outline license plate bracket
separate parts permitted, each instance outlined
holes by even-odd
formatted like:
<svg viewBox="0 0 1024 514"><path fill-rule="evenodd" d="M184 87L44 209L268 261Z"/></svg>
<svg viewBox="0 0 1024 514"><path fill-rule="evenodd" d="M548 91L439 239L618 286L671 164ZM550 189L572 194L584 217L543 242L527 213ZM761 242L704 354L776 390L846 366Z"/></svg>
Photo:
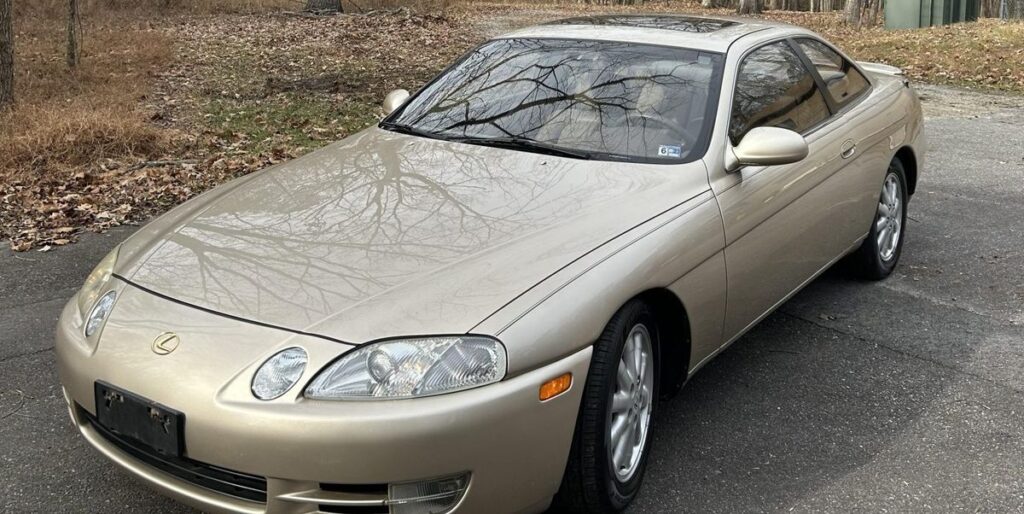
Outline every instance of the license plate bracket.
<svg viewBox="0 0 1024 514"><path fill-rule="evenodd" d="M101 381L95 381L96 416L99 423L104 427L119 435L130 438L147 446L161 454L177 457L183 456L184 448L184 427L185 417L183 413Z"/></svg>

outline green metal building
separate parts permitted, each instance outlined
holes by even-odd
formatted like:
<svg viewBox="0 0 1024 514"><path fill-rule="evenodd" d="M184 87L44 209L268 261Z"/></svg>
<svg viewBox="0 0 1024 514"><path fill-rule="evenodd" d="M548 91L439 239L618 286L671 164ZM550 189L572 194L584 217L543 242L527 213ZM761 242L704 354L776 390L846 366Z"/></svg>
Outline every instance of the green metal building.
<svg viewBox="0 0 1024 514"><path fill-rule="evenodd" d="M885 4L885 24L887 29L898 29L917 28L977 20L980 10L980 0L887 0Z"/></svg>

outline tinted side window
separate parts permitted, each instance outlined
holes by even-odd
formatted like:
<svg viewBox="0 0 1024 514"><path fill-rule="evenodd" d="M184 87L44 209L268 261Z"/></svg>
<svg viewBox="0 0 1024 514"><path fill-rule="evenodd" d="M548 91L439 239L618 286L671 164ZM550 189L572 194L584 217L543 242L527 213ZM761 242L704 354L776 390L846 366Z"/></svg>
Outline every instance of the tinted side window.
<svg viewBox="0 0 1024 514"><path fill-rule="evenodd" d="M816 85L814 78L804 66L798 55L785 41L765 45L750 54L740 63L733 103L729 135L734 145L751 129L760 126L782 127L802 133L828 118L830 114L823 95Z"/></svg>
<svg viewBox="0 0 1024 514"><path fill-rule="evenodd" d="M826 45L818 41L810 39L798 39L797 43L821 76L831 97L837 105L843 105L855 99L868 88L868 81L852 64Z"/></svg>

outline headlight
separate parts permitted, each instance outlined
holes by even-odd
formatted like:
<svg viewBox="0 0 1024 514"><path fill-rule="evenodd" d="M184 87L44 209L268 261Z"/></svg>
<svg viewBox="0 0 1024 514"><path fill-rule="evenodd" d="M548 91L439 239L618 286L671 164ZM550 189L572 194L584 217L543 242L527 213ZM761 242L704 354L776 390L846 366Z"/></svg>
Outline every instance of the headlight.
<svg viewBox="0 0 1024 514"><path fill-rule="evenodd" d="M390 399L429 396L472 388L500 381L506 373L507 362L505 348L497 340L476 336L446 336L429 338L387 341L364 346L350 352L320 372L304 393L308 398L329 400Z"/></svg>
<svg viewBox="0 0 1024 514"><path fill-rule="evenodd" d="M78 296L77 305L80 313L84 320L93 307L97 300L104 291L112 275L114 267L117 261L118 253L120 247L117 247L105 256L88 276L80 290Z"/></svg>
<svg viewBox="0 0 1024 514"><path fill-rule="evenodd" d="M86 319L85 324L84 333L86 337L91 337L103 324L113 307L116 297L116 291L109 291L98 300Z"/></svg>
<svg viewBox="0 0 1024 514"><path fill-rule="evenodd" d="M251 387L254 396L263 400L271 400L279 397L292 388L304 372L307 361L307 354L302 348L294 347L276 353L261 365L254 376Z"/></svg>

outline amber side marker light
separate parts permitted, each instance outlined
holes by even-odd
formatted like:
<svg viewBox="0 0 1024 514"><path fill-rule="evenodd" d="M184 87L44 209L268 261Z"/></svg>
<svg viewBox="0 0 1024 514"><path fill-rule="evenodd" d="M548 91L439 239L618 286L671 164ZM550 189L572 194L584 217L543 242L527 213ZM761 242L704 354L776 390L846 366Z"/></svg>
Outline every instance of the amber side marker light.
<svg viewBox="0 0 1024 514"><path fill-rule="evenodd" d="M570 388L572 381L572 377L571 373L566 373L542 384L539 390L539 398L541 401L545 401L555 397L565 392Z"/></svg>

